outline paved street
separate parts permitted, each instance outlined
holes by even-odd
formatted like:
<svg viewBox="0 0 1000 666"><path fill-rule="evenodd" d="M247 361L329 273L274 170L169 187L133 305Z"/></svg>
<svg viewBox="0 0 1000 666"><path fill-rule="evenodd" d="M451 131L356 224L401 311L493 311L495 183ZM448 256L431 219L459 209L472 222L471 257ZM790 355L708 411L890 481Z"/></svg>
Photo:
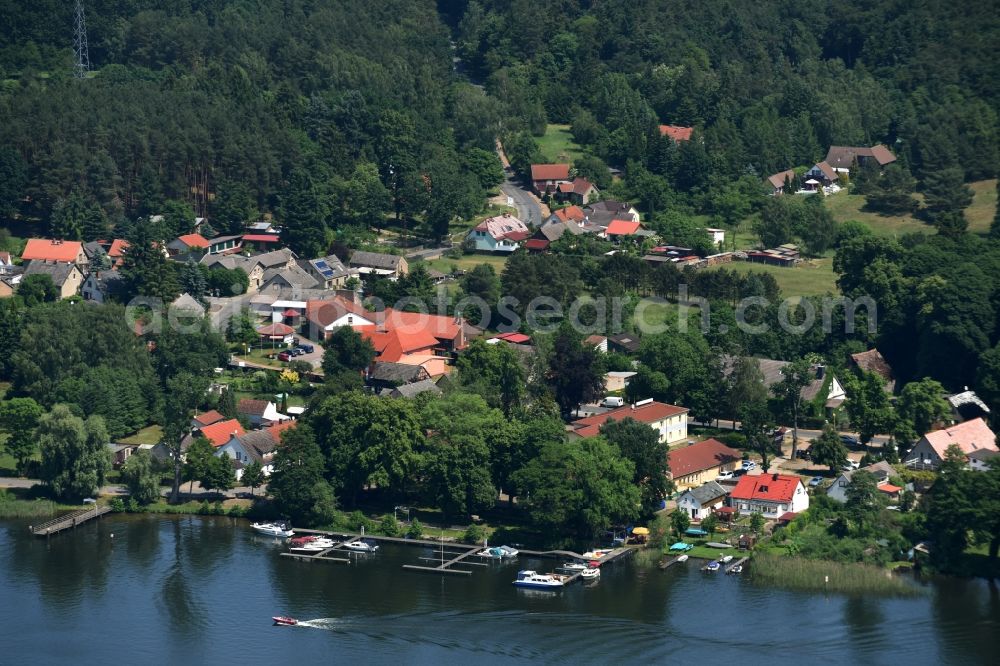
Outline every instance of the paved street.
<svg viewBox="0 0 1000 666"><path fill-rule="evenodd" d="M44 483L39 479L9 477L0 477L0 488L29 488ZM217 498L218 491L205 491L196 481L191 488L191 494L190 499L196 500ZM100 495L127 495L126 487L119 485L105 485L100 490ZM223 493L228 498L235 498L244 494L249 495L252 490L248 487L237 487ZM181 494L187 499L190 484L184 483L181 487ZM161 487L161 495L165 497L169 495L170 487ZM266 486L256 488L254 492L258 495L266 490Z"/></svg>
<svg viewBox="0 0 1000 666"><path fill-rule="evenodd" d="M530 227L535 227L541 224L542 220L542 215L541 208L539 204L532 194L523 189L515 182L509 178L501 185L501 191L512 200L517 212L517 217Z"/></svg>

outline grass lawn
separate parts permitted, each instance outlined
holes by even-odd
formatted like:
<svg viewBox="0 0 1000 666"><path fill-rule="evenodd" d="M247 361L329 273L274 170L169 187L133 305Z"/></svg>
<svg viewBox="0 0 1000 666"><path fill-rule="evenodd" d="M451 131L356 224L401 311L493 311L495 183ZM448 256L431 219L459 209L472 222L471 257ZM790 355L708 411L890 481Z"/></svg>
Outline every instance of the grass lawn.
<svg viewBox="0 0 1000 666"><path fill-rule="evenodd" d="M120 443L125 444L143 445L150 444L154 445L160 442L163 436L163 428L159 425L151 425L126 438L120 440Z"/></svg>
<svg viewBox="0 0 1000 666"><path fill-rule="evenodd" d="M568 124L548 124L545 135L535 139L540 151L549 162L556 163L571 162L583 155L581 147L574 140Z"/></svg>
<svg viewBox="0 0 1000 666"><path fill-rule="evenodd" d="M425 265L447 274L451 273L452 269L456 267L461 270L470 270L480 264L488 264L492 266L498 275L502 273L508 257L507 255L478 254L466 254L459 258L454 258L444 257L426 262Z"/></svg>
<svg viewBox="0 0 1000 666"><path fill-rule="evenodd" d="M720 266L733 270L746 273L752 272L767 273L773 275L784 297L796 297L808 295L821 295L829 292L835 294L839 293L836 283L836 276L832 267L832 258L820 258L805 261L797 266L792 268L774 266L745 262L734 262ZM715 266L706 270L716 270Z"/></svg>
<svg viewBox="0 0 1000 666"><path fill-rule="evenodd" d="M15 469L15 462L14 458L4 451L0 455L0 476L10 476L14 475ZM0 437L0 444L2 444L3 437Z"/></svg>
<svg viewBox="0 0 1000 666"><path fill-rule="evenodd" d="M914 232L935 233L934 228L914 216L885 216L861 210L865 202L865 196L840 192L825 199L824 203L839 223L848 220L857 220L869 225L876 234L882 236L895 236ZM969 222L969 231L976 233L987 233L997 208L996 189L996 180L992 179L969 184L974 193L973 202L965 212ZM919 193L916 198L921 199Z"/></svg>

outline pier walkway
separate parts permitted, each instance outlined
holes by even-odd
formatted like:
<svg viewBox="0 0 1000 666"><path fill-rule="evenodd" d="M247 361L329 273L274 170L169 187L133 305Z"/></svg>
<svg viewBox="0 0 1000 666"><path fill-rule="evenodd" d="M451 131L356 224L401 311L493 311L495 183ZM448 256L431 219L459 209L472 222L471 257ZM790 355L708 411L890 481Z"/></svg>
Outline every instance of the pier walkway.
<svg viewBox="0 0 1000 666"><path fill-rule="evenodd" d="M36 536L43 536L47 537L67 529L75 528L77 526L86 522L99 517L111 511L111 507L107 505L97 506L96 505L92 508L82 509L59 517L36 526L30 526L31 533Z"/></svg>

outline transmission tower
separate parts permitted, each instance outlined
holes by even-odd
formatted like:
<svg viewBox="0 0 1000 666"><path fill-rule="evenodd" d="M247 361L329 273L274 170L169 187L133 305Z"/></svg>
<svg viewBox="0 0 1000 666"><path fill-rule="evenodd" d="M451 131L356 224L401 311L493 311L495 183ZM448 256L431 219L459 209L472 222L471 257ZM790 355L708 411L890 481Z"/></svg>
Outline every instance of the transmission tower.
<svg viewBox="0 0 1000 666"><path fill-rule="evenodd" d="M75 55L74 74L76 78L85 78L90 69L90 65L84 8L82 0L76 0L75 5L75 17L74 50Z"/></svg>

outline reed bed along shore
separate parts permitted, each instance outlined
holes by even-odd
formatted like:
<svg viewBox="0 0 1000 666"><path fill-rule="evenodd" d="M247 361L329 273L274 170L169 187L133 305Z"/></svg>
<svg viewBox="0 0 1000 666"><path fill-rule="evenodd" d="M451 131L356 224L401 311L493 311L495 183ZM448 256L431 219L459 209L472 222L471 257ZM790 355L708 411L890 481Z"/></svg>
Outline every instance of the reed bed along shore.
<svg viewBox="0 0 1000 666"><path fill-rule="evenodd" d="M22 500L17 498L12 494L5 490L0 489L0 519L28 519L48 517L54 516L59 507L55 502L45 499Z"/></svg>
<svg viewBox="0 0 1000 666"><path fill-rule="evenodd" d="M833 592L847 594L881 594L897 596L913 596L923 593L920 587L884 568L858 563L843 563L821 560L815 560L757 552L751 559L748 575L751 581L757 584L811 592Z"/></svg>

